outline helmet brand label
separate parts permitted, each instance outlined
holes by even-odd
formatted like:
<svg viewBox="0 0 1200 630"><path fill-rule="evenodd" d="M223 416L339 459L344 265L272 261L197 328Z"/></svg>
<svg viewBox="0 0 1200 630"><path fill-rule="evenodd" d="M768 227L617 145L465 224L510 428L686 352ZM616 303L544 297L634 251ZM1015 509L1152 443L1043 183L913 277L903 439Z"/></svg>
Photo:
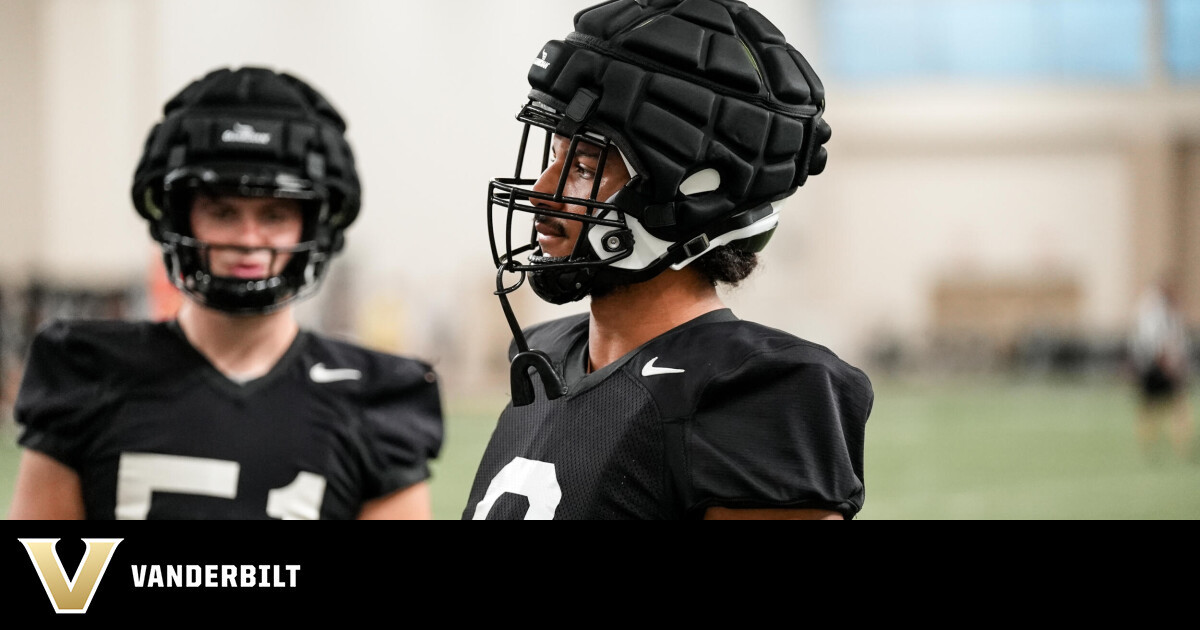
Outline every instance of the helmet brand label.
<svg viewBox="0 0 1200 630"><path fill-rule="evenodd" d="M251 125L239 123L234 123L233 127L224 131L221 135L222 142L247 144L264 145L269 144L271 140L271 133L259 132Z"/></svg>

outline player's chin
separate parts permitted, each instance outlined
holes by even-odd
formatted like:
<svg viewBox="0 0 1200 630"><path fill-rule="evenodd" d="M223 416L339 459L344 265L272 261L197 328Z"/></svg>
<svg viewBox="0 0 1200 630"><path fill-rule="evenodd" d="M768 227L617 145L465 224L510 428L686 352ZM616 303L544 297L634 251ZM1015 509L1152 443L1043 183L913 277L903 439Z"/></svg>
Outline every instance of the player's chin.
<svg viewBox="0 0 1200 630"><path fill-rule="evenodd" d="M220 277L231 278L239 280L258 280L265 279L268 275L268 269L266 265L260 264L232 264L230 265L214 265L212 271L215 276Z"/></svg>
<svg viewBox="0 0 1200 630"><path fill-rule="evenodd" d="M537 240L542 256L553 258L564 258L570 255L574 247L574 239L563 236L555 236L539 234Z"/></svg>

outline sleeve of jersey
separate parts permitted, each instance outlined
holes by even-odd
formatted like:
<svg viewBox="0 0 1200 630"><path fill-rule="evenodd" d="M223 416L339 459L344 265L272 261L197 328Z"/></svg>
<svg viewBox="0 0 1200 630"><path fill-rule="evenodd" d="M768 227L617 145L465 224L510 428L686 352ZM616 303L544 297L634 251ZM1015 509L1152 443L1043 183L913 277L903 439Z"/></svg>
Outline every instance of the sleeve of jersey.
<svg viewBox="0 0 1200 630"><path fill-rule="evenodd" d="M19 393L14 409L14 417L23 430L18 441L21 446L43 453L73 468L78 468L81 453L92 427L90 422L112 392L105 387L99 369L93 363L93 356L83 344L76 343L65 323L54 323L41 330L31 344Z"/></svg>
<svg viewBox="0 0 1200 630"><path fill-rule="evenodd" d="M688 479L683 482L691 512L700 514L708 507L829 509L852 519L862 507L864 499L863 461L865 424L873 403L873 393L868 378L852 367L814 363L761 360L750 362L732 373L716 377L704 388L694 417L684 428L685 457Z"/></svg>
<svg viewBox="0 0 1200 630"><path fill-rule="evenodd" d="M430 478L429 461L436 458L440 451L444 434L443 420L439 391L434 373L428 366L415 362L396 366L393 375L366 397L364 409L366 447L370 455L370 465L374 468L372 476L378 484L374 496L382 496Z"/></svg>

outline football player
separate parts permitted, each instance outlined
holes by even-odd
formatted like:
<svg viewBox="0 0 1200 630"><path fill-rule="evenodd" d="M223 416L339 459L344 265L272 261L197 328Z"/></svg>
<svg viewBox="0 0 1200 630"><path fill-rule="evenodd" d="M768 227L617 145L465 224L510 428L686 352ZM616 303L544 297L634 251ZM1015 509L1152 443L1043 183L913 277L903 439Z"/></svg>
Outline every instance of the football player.
<svg viewBox="0 0 1200 630"><path fill-rule="evenodd" d="M782 202L825 166L830 128L823 120L824 88L807 61L766 18L742 2L727 0L612 0L577 13L572 33L537 50L528 78L533 91L518 115L525 128L514 177L494 180L489 189L489 218L500 301L514 335L511 366L512 400L502 413L479 466L463 519L851 519L864 505L864 429L874 398L869 378L822 346L734 316L717 295L718 283L736 284L749 274L777 225ZM506 297L527 281L539 297L556 305L591 297L589 312L522 330ZM524 177L527 149L540 176Z"/></svg>
<svg viewBox="0 0 1200 630"><path fill-rule="evenodd" d="M361 207L360 185L343 118L325 97L297 77L263 68L217 69L189 85L164 106L164 117L150 132L132 184L133 203L162 249L169 278L188 297L172 322L60 321L43 328L33 341L15 412L24 448L10 516L15 519L431 519L428 462L438 454L444 434L436 375L426 363L372 351L298 328L292 305L316 291Z"/></svg>
<svg viewBox="0 0 1200 630"><path fill-rule="evenodd" d="M1130 354L1140 394L1136 426L1137 439L1144 456L1156 458L1163 425L1169 424L1171 444L1177 455L1186 460L1192 456L1192 415L1189 390L1191 352L1185 319L1180 303L1180 282L1177 272L1168 272L1162 281L1144 291L1138 303L1135 324L1130 341Z"/></svg>

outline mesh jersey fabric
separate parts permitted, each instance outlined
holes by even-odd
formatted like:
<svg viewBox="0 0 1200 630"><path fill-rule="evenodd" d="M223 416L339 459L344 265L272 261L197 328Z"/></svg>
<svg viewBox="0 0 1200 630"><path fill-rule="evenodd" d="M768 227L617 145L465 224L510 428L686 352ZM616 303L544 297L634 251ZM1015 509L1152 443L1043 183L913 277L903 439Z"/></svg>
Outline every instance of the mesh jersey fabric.
<svg viewBox="0 0 1200 630"><path fill-rule="evenodd" d="M186 341L174 323L74 321L52 323L35 336L14 414L23 430L18 443L58 460L79 474L88 519L128 518L130 488L158 487L136 518L175 519L356 518L364 502L429 478L428 462L439 454L444 433L437 379L428 365L416 360L378 353L302 330L270 373L241 385L226 378ZM231 491L206 490L207 479L223 470L236 471ZM286 507L269 509L271 500Z"/></svg>
<svg viewBox="0 0 1200 630"><path fill-rule="evenodd" d="M873 404L873 392L867 376L823 347L765 326L736 319L727 309L710 313L669 331L600 370L568 382L568 394L550 402L540 391L534 404L504 409L479 466L463 519L675 519L700 518L709 507L830 509L853 519L864 501L863 458L865 424ZM566 363L587 340L587 314L544 323L527 331L530 345L544 350L567 375L580 372Z"/></svg>

